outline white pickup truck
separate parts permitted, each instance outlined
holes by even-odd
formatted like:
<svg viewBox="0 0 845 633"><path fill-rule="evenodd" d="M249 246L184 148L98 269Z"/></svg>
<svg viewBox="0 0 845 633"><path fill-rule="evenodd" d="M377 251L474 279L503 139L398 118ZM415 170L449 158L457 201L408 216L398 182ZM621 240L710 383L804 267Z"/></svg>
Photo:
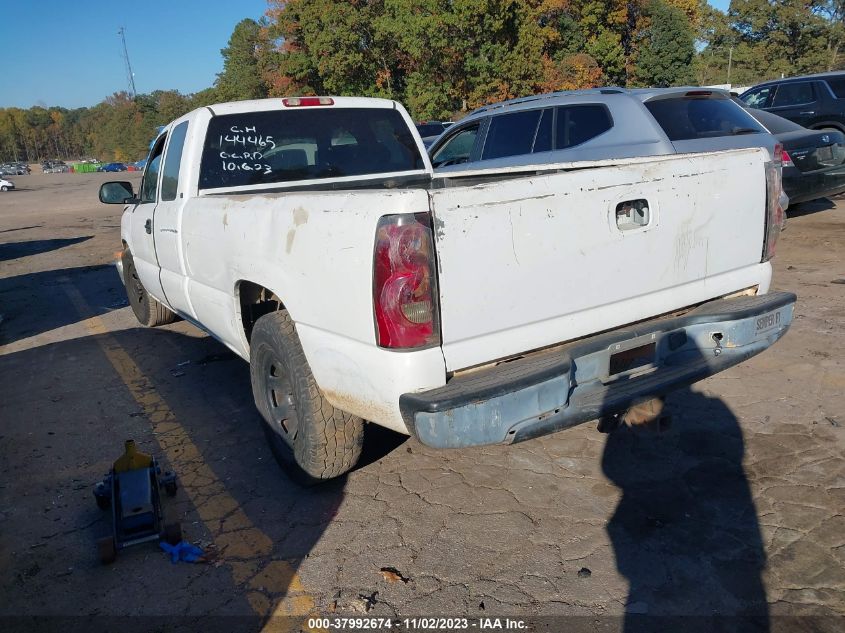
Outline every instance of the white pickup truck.
<svg viewBox="0 0 845 633"><path fill-rule="evenodd" d="M769 292L772 256L781 221L779 163L761 148L435 174L409 114L394 101L359 98L304 97L228 103L196 110L169 124L152 148L139 193L128 182L106 182L99 191L101 202L123 204L121 270L132 308L141 323L153 327L181 317L201 327L250 363L252 387L275 456L300 481L313 482L338 476L354 466L360 454L365 420L416 437L427 445L442 448L517 442L623 412L758 354L781 337L791 324L795 295Z"/></svg>

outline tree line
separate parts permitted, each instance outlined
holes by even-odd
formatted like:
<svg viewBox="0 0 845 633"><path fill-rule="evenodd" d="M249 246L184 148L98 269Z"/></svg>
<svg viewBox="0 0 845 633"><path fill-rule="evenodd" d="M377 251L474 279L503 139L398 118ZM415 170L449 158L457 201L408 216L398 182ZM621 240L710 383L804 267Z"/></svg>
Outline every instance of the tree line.
<svg viewBox="0 0 845 633"><path fill-rule="evenodd" d="M844 68L845 0L733 0L725 14L701 0L268 0L267 14L260 20L245 19L236 25L226 48L222 49L223 68L212 87L192 95L166 90L132 97L120 91L92 108L0 108L0 160L38 160L50 157L136 160L144 156L156 128L192 109L217 102L272 96L318 94L375 96L400 100L416 119L449 119L483 104L534 93L610 85L631 87L729 83L749 85L769 78Z"/></svg>

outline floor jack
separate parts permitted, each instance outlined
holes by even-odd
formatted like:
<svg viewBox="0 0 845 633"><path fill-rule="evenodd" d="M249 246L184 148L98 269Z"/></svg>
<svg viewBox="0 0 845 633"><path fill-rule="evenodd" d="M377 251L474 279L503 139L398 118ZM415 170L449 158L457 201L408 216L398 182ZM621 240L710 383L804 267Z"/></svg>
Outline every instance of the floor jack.
<svg viewBox="0 0 845 633"><path fill-rule="evenodd" d="M111 509L112 519L112 535L98 539L97 543L100 559L105 565L115 560L118 550L144 542L164 540L173 545L182 541L181 527L178 522L165 523L161 505L160 489L164 489L167 496L172 497L177 493L176 475L168 472L162 473L154 457L137 451L134 440L126 440L124 454L114 462L113 467L103 480L95 486L94 494L98 507L103 510Z"/></svg>

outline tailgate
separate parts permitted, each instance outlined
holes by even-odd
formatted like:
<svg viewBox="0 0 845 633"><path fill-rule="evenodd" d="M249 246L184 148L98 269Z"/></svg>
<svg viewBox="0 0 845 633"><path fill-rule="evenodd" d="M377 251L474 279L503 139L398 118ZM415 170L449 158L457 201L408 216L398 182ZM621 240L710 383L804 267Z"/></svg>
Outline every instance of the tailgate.
<svg viewBox="0 0 845 633"><path fill-rule="evenodd" d="M758 149L725 152L536 167L526 175L526 168L436 176L431 194L438 260L443 353L449 370L461 369L624 325L768 281L768 264L760 264L766 208L765 151Z"/></svg>

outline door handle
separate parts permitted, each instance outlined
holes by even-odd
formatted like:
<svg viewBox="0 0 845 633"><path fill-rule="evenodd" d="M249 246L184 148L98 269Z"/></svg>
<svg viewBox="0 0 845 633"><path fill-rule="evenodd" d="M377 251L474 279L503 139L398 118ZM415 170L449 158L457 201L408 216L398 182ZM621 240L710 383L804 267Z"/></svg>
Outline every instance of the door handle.
<svg viewBox="0 0 845 633"><path fill-rule="evenodd" d="M152 221L151 219L147 219L144 226L147 234L151 234L152 232Z"/></svg>

